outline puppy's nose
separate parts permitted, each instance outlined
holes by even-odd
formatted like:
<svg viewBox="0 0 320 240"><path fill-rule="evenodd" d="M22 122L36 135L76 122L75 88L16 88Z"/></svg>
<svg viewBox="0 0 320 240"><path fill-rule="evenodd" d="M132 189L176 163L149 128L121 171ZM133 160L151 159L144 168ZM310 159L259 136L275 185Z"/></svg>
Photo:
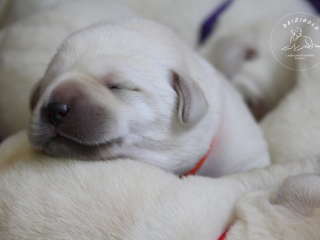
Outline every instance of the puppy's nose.
<svg viewBox="0 0 320 240"><path fill-rule="evenodd" d="M66 104L62 103L49 103L46 108L47 113L48 121L50 124L56 127L61 123L64 117L68 114L70 109Z"/></svg>

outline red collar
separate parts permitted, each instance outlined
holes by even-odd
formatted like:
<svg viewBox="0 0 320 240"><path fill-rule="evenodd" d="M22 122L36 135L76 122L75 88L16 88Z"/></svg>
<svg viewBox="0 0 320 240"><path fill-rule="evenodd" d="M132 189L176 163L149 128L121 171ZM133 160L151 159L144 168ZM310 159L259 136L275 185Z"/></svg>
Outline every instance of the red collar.
<svg viewBox="0 0 320 240"><path fill-rule="evenodd" d="M190 175L195 175L197 172L201 167L208 157L214 145L215 141L215 139L213 139L212 144L211 142L210 147L208 151L204 157L200 159L198 163L197 163L195 167L188 172L179 176L181 178L186 177Z"/></svg>
<svg viewBox="0 0 320 240"><path fill-rule="evenodd" d="M227 231L225 231L219 238L218 240L225 240L226 238Z"/></svg>
<svg viewBox="0 0 320 240"><path fill-rule="evenodd" d="M205 161L208 157L214 145L215 141L215 139L213 139L212 144L211 142L210 147L208 151L204 157L200 159L198 163L197 163L195 167L188 172L179 176L181 178L186 177L190 175L195 175L196 173L201 167ZM226 238L227 231L226 231L217 239L220 240L225 240Z"/></svg>

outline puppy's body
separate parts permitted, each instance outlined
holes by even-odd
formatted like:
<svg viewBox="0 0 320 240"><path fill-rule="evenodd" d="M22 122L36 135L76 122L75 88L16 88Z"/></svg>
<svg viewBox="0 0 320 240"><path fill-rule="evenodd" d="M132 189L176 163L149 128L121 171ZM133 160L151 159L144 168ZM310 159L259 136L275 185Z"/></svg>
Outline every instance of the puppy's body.
<svg viewBox="0 0 320 240"><path fill-rule="evenodd" d="M245 215L234 212L234 204L243 194L259 190L277 191L282 181L289 176L305 173L320 173L320 160L311 159L303 163L299 162L294 162L284 165L276 165L266 168L217 179L213 179L190 176L182 179L149 165L129 160L120 159L109 162L89 162L66 159L55 159L34 150L29 144L25 133L21 133L4 142L0 148L0 235L2 239L105 239L217 239L231 225L237 225L243 222L236 219ZM231 239L245 239L244 235L234 235L233 232L240 229L231 227L228 231ZM279 231L290 231L290 224L280 225ZM303 239L307 239L309 232L304 232ZM255 223L249 222L249 231ZM252 236L262 236L254 232ZM253 204L248 206L252 208L257 204ZM273 230L268 228L263 231Z"/></svg>
<svg viewBox="0 0 320 240"><path fill-rule="evenodd" d="M38 84L34 91L31 105L33 110L29 130L29 137L33 146L55 156L88 159L113 159L119 157L125 157L154 164L164 169L180 174L188 172L209 150L210 143L215 142L209 156L199 173L208 176L220 176L257 167L266 166L269 162L267 148L260 130L246 108L239 95L226 80L205 61L187 47L172 31L165 27L150 21L136 19L90 27L71 35L61 46L49 66L44 77ZM58 114L59 122L52 118L52 105L57 103L70 110L65 117Z"/></svg>
<svg viewBox="0 0 320 240"><path fill-rule="evenodd" d="M251 192L240 198L235 205L235 214L237 219L233 225L228 235L227 240L245 239L249 240L262 239L274 240L281 239L306 239L310 240L317 239L319 235L319 231L318 224L320 220L319 208L320 204L319 198L320 190L319 186L320 180L320 176L315 174L305 174L291 177L284 180L279 189Z"/></svg>
<svg viewBox="0 0 320 240"><path fill-rule="evenodd" d="M319 131L320 127L319 122L320 115L319 111L320 105L319 91L320 87L320 83L319 79L320 75L320 69L318 64L320 60L319 54L315 52L314 56L303 61L300 61L300 65L301 69L309 69L299 72L299 79L297 84L293 91L284 98L277 108L270 112L262 122L261 125L269 145L272 161L276 163L291 160L302 160L310 156L318 155L320 151L319 145L320 137ZM315 42L320 42L320 39L318 34L311 30L305 33L312 38ZM317 48L313 51L319 51Z"/></svg>

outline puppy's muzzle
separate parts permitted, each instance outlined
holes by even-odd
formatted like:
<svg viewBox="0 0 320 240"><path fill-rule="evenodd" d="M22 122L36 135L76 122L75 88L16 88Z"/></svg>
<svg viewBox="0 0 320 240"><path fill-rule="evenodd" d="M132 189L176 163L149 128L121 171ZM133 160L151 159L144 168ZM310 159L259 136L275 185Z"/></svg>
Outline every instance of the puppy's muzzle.
<svg viewBox="0 0 320 240"><path fill-rule="evenodd" d="M52 125L55 127L57 127L63 120L65 116L69 113L70 109L66 104L62 103L49 103L46 108L47 117L47 121Z"/></svg>

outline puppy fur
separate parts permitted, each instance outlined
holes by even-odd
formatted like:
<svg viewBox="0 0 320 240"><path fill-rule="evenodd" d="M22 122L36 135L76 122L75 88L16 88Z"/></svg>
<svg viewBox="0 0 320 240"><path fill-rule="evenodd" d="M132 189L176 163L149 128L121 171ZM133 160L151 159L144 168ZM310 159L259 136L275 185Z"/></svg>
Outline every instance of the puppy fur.
<svg viewBox="0 0 320 240"><path fill-rule="evenodd" d="M266 138L268 142L271 156L272 162L276 163L291 160L302 160L320 153L319 143L320 139L320 134L317 132L320 127L319 123L320 113L319 114L320 102L319 94L320 84L319 80L320 74L320 69L319 65L316 65L320 60L318 52L316 52L313 57L300 62L301 69L307 69L298 73L299 79L297 84L291 93L286 96L281 102L278 107L268 114L261 124ZM314 31L310 31L305 33L312 38L316 42L320 42L319 35L314 33ZM320 51L318 48L313 51Z"/></svg>
<svg viewBox="0 0 320 240"><path fill-rule="evenodd" d="M319 213L320 202L319 198L320 192L320 176L315 174L302 174L304 175L294 176L285 179L277 192L272 190L251 192L240 198L235 205L235 216L236 220L228 234L227 240L245 239L249 240L262 239L274 240L281 239L287 240L300 239L310 240L317 239L320 233L318 225L320 218L320 211Z"/></svg>
<svg viewBox="0 0 320 240"><path fill-rule="evenodd" d="M215 2L204 1L200 5L198 1L189 0L187 5L185 0L170 1L145 0L133 1L121 0L122 8L118 5L120 0L115 3L110 0L83 0L79 1L71 0L46 0L31 0L27 2L23 0L3 0L1 4L1 10L0 21L3 26L7 26L0 33L0 57L1 61L0 70L0 111L5 114L0 114L0 140L27 127L30 115L27 106L28 98L32 87L44 74L46 67L62 40L71 33L99 21L110 19L131 17L138 15L161 22L174 29L182 39L192 47L196 47L199 28L204 17L208 15L212 9L216 8L219 3ZM82 16L76 19L72 16Z"/></svg>
<svg viewBox="0 0 320 240"><path fill-rule="evenodd" d="M92 160L111 159L123 157L150 163L177 174L185 173L192 169L195 165L209 150L211 142L215 142L208 158L198 174L216 177L253 168L266 166L269 162L267 148L260 130L249 113L240 96L226 80L205 61L192 51L169 29L154 22L140 19L133 19L111 23L99 24L74 33L63 42L48 68L45 75L35 88L32 99L32 115L29 128L29 138L33 146L53 156L78 158ZM57 127L48 120L48 111L50 103L63 103L70 107L70 111Z"/></svg>
<svg viewBox="0 0 320 240"><path fill-rule="evenodd" d="M57 3L62 2L62 0L31 0L27 1L21 0L1 0L0 3L0 28L11 24L14 22L26 17L31 14L32 14L37 11L50 7Z"/></svg>
<svg viewBox="0 0 320 240"><path fill-rule="evenodd" d="M320 160L315 158L309 160L305 162L292 162L288 164L278 165L217 179L190 176L182 179L148 164L130 160L120 159L116 161L92 162L52 158L33 149L28 142L26 133L23 132L6 140L0 147L0 233L1 239L19 240L28 239L205 239L217 239L236 220L234 213L234 204L243 194L259 190L267 190L276 191L284 179L290 176L306 173L320 173Z"/></svg>
<svg viewBox="0 0 320 240"><path fill-rule="evenodd" d="M28 104L31 90L35 84L44 74L47 66L63 39L73 32L97 22L110 19L117 19L129 17L135 17L134 13L119 5L106 0L95 0L95 4L86 0L68 0L50 7L35 12L23 18L0 31L0 101L0 139L3 139L12 134L20 130L27 128L30 116ZM24 1L13 1L13 6L20 6ZM16 15L22 17L17 8L12 8ZM41 9L36 0L32 2ZM82 16L77 19L73 16Z"/></svg>
<svg viewBox="0 0 320 240"><path fill-rule="evenodd" d="M204 57L216 66L234 85L242 94L245 100L256 118L260 120L265 114L275 107L285 94L291 91L296 82L296 72L283 67L274 57L270 47L270 38L274 27L280 19L289 14L296 12L303 12L314 14L314 10L306 0L285 0L281 1L273 0L272 1L266 0L259 1L249 0L239 0L233 2L227 10L222 15L213 33L205 44L201 47L200 51ZM273 46L274 51L282 51L281 48L287 44L287 34L284 31L280 32L273 32L274 36L278 36L277 42L277 46ZM292 65L288 59L286 65Z"/></svg>
<svg viewBox="0 0 320 240"><path fill-rule="evenodd" d="M189 46L200 51L202 55L224 73L227 77L241 93L255 117L259 120L268 112L275 107L282 97L291 90L296 81L295 72L282 67L275 59L269 47L269 41L272 30L278 20L288 14L295 12L305 12L313 14L315 10L304 0L285 0L281 1L273 0L256 1L252 0L236 0L222 14L210 37L202 47L198 44L200 29L206 18L224 2L220 0L204 0L200 2L196 0L165 0L161 1L153 0L117 0L116 2L122 4L133 11L138 15L145 18L154 20L172 28ZM61 0L51 0L45 2L41 0L33 0L26 6L24 0L12 0L8 12L9 17L17 19L36 11L61 2ZM280 51L281 46L286 45L287 35L283 33L277 33L279 46L274 47ZM94 3L100 5L99 1Z"/></svg>

